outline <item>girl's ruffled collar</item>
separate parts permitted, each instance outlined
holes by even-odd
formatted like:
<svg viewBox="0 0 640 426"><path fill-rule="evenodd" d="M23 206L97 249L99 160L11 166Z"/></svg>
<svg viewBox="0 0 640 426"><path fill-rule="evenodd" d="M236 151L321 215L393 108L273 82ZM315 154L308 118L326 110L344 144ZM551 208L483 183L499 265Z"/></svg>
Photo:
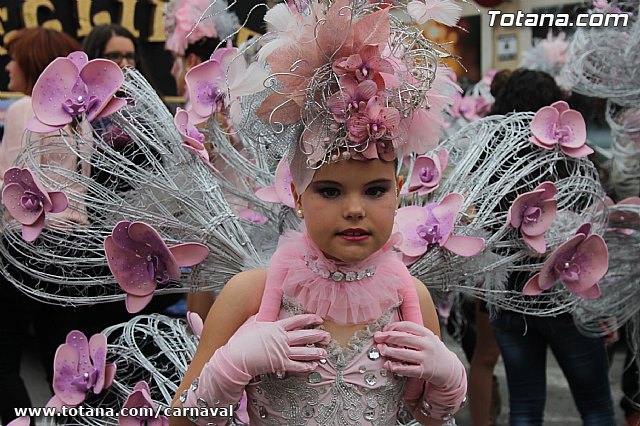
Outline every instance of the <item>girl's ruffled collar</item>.
<svg viewBox="0 0 640 426"><path fill-rule="evenodd" d="M354 324L367 323L377 319L392 306L400 301L399 291L403 286L403 280L411 279L409 274L397 253L391 250L399 237L394 236L379 250L361 262L346 264L328 259L305 232L289 231L281 239L270 265L271 272L284 277L281 284L284 295L300 304L308 312L315 313L327 319L344 324Z"/></svg>

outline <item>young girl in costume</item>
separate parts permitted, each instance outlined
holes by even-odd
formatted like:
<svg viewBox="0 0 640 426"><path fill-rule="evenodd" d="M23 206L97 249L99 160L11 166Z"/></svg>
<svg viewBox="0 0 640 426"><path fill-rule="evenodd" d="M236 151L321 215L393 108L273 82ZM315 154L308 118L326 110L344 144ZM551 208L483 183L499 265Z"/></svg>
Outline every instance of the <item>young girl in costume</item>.
<svg viewBox="0 0 640 426"><path fill-rule="evenodd" d="M237 402L246 389L252 423L277 419L283 422L308 418L314 424L339 424L342 420L389 424L395 421L407 378L419 379L425 394L417 401L408 401L408 407L427 424L441 424L460 407L466 391L466 377L463 365L442 343L435 309L426 287L411 276L393 251L391 233L401 179L396 178L394 163L378 159L361 161L350 159L324 165L316 171L308 188L295 188L297 210L306 223L302 232L291 232L282 239L268 269L242 272L227 284L210 312L195 356L179 389L179 401L185 406L226 406ZM275 318L270 318L277 297L282 300ZM200 425L216 420L202 418ZM174 425L183 424L179 419L171 419Z"/></svg>
<svg viewBox="0 0 640 426"><path fill-rule="evenodd" d="M391 249L397 241L392 232L402 179L395 176L399 150L408 153L420 148L415 127L429 126L437 130L439 123L427 115L425 95L435 76L436 60L426 43L405 56L407 46L396 43L411 30L391 20L388 10L342 0L327 6L323 4L278 5L268 12L265 20L273 26L291 19L298 29L287 28L287 37L264 47L260 57L266 60L280 85L254 112L264 122L286 126L302 121L304 128L285 142L292 180L291 188L297 215L305 221L299 232L291 231L283 236L268 268L239 273L226 284L207 317L198 349L174 399L175 406L221 408L238 402L246 390L250 424L396 424L402 401L420 423L437 425L448 421L461 406L466 392L466 372L457 357L442 344L435 307L425 286L411 276L398 254ZM191 416L190 420L203 425L227 422L223 417ZM189 424L185 418L171 418L171 425ZM419 55L414 73L406 66ZM300 91L306 91L306 102L300 100ZM313 65L314 70L302 65L298 70L293 64Z"/></svg>

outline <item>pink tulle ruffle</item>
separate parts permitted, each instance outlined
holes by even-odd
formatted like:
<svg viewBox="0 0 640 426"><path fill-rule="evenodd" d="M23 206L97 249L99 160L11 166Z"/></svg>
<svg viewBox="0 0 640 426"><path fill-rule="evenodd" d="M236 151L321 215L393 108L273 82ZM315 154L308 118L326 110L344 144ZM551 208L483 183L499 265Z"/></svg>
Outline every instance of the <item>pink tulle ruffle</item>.
<svg viewBox="0 0 640 426"><path fill-rule="evenodd" d="M343 324L354 324L370 322L378 318L392 306L402 299L400 295L402 289L411 278L399 255L391 250L396 239L392 238L385 246L362 262L351 264L340 264L326 258L322 252L305 233L290 231L281 238L279 246L270 263L270 274L275 272L277 276L285 276L281 286L284 295L300 304L307 312L315 313L327 319ZM375 274L355 281L335 281L331 278L324 278L317 270L361 273L375 267Z"/></svg>

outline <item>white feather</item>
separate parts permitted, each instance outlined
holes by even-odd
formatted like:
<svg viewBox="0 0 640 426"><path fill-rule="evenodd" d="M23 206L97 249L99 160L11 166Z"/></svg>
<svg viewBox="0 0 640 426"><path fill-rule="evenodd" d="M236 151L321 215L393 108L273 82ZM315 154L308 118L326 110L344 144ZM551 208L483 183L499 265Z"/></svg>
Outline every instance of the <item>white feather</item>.
<svg viewBox="0 0 640 426"><path fill-rule="evenodd" d="M407 4L407 10L409 14L420 26L430 20L436 21L448 26L455 26L459 20L462 12L462 8L452 0L413 0Z"/></svg>

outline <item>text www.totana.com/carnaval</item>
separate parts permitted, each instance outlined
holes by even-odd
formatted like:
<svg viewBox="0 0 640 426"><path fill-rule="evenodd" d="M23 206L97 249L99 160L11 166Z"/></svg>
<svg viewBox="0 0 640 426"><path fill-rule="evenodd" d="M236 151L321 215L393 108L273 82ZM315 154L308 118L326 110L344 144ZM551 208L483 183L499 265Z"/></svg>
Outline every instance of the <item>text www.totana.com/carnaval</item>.
<svg viewBox="0 0 640 426"><path fill-rule="evenodd" d="M167 407L163 406L157 407L124 407L117 411L113 408L93 407L80 406L76 407L68 407L63 405L58 411L55 407L40 407L18 408L14 409L16 416L20 417L27 416L35 418L60 416L65 417L117 417L122 416L142 418L157 418L163 416L167 417L171 416L184 417L232 417L234 412L234 406L232 405L221 407Z"/></svg>

